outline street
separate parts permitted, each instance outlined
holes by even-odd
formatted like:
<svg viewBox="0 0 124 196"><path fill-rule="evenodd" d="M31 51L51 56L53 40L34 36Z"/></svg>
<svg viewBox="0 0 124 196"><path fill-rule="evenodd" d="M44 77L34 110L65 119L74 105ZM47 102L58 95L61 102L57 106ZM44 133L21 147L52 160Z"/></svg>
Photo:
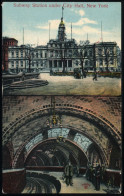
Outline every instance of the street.
<svg viewBox="0 0 124 196"><path fill-rule="evenodd" d="M115 78L110 78L98 77L98 80L96 81L94 80L93 82L93 77L89 77L81 79L76 79L72 76L50 76L49 73L41 73L38 80L46 80L48 81L48 85L39 87L15 90L11 91L10 90L5 92L4 94L13 95L91 95L116 96L120 96L121 94L121 79Z"/></svg>

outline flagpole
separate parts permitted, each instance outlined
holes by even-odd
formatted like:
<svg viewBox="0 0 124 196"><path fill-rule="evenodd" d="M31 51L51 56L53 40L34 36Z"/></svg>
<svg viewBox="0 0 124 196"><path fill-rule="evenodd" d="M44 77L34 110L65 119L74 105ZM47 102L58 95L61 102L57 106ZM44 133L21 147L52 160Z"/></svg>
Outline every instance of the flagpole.
<svg viewBox="0 0 124 196"><path fill-rule="evenodd" d="M50 22L49 24L49 42L50 40Z"/></svg>
<svg viewBox="0 0 124 196"><path fill-rule="evenodd" d="M24 27L23 29L23 46L24 44Z"/></svg>
<svg viewBox="0 0 124 196"><path fill-rule="evenodd" d="M62 19L63 17L63 13L64 7L62 7Z"/></svg>
<svg viewBox="0 0 124 196"><path fill-rule="evenodd" d="M101 39L103 43L102 31L102 20L101 22Z"/></svg>
<svg viewBox="0 0 124 196"><path fill-rule="evenodd" d="M71 24L71 41L72 39L72 22Z"/></svg>

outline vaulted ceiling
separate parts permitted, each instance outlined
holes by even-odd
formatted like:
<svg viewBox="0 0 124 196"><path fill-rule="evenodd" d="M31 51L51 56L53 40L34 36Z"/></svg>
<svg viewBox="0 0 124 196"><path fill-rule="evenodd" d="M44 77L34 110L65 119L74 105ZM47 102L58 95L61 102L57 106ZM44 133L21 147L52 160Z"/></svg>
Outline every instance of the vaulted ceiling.
<svg viewBox="0 0 124 196"><path fill-rule="evenodd" d="M47 124L47 119L52 116L51 110L51 106L50 102L51 98L50 96L35 96L37 97L29 96L19 96L15 97L4 97L3 102L3 145L5 145L11 141L13 146L13 163L15 167L17 161L20 154L33 140L37 138L38 142L33 143L29 150L34 151L40 143L41 147L44 141L47 141L47 145L60 134L61 130L63 135L66 139L66 141L70 146L70 150L71 148L72 142L76 152L77 147L78 145L78 151L82 150L82 154L87 152L86 145L82 145L85 143L87 146L93 143L98 147L102 157L103 161L109 164L110 150L113 146L117 146L118 149L121 149L121 97L96 97L74 96L56 96L55 98L56 102L55 107L56 114L61 115L62 129L58 126L50 128ZM59 152L62 152L61 145L58 145ZM38 135L40 135L40 139L38 140ZM42 156L47 156L42 153ZM63 149L66 147L64 145Z"/></svg>

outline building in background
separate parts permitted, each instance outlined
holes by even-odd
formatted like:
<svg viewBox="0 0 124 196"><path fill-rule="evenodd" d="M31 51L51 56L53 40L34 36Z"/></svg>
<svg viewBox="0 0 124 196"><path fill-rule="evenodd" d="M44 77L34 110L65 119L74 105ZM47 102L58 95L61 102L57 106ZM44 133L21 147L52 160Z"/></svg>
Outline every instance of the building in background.
<svg viewBox="0 0 124 196"><path fill-rule="evenodd" d="M120 70L120 57L119 48L116 42L102 42L90 44L89 40L81 41L77 44L76 40L72 38L72 32L71 35L71 39L67 39L65 29L65 25L62 17L58 28L58 32L57 39L50 39L46 46L41 46L33 47L30 45L25 45L17 46L17 44L7 45L9 46L6 61L9 65L4 67L9 70L17 73L21 71L27 72L40 71L44 69L49 71L66 72L73 72L74 68L79 68L83 71L116 71ZM71 33L72 31L72 25L71 27Z"/></svg>
<svg viewBox="0 0 124 196"><path fill-rule="evenodd" d="M8 50L9 46L13 46L11 47L16 46L17 46L18 42L17 40L13 38L3 37L2 40L2 70L6 71L11 68L9 67L8 66Z"/></svg>

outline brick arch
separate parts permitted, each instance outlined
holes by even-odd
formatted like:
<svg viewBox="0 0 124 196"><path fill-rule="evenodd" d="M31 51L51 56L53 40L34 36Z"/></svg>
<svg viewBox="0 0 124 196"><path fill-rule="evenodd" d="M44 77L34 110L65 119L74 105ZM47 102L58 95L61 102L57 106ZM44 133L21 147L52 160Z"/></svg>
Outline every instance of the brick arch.
<svg viewBox="0 0 124 196"><path fill-rule="evenodd" d="M32 149L30 149L30 150L25 157L25 163L28 157L29 157L33 150L34 150L39 146L41 145L45 145L46 142L50 142L53 141L53 142L57 139L55 138L51 138L41 141L32 147ZM72 152L74 151L68 148L70 147L65 146L64 143L65 142L58 144L60 147L64 148L71 153L71 156L72 154L77 164L79 165L79 162L77 157L75 153L76 152ZM80 146L74 142L68 139L66 139L66 142L71 143L69 144L75 145L73 146L80 150L80 152L82 152L86 158L87 162L88 160L87 155L86 154ZM16 166L16 162L14 166L15 168Z"/></svg>
<svg viewBox="0 0 124 196"><path fill-rule="evenodd" d="M2 150L3 151L2 156L2 168L5 169L11 169L12 167L12 158L10 150L8 146L6 145L5 145Z"/></svg>
<svg viewBox="0 0 124 196"><path fill-rule="evenodd" d="M109 121L107 119L100 115L88 109L77 105L63 104L56 104L56 113L63 114L61 115L66 115L76 117L80 119L84 119L100 127L116 142L119 147L120 144L121 137L120 133L116 127ZM27 112L19 117L14 121L9 124L9 126L4 129L3 136L3 145L7 143L12 136L13 136L15 132L17 132L20 127L27 123L32 121L32 120L40 117L47 116L47 117L51 115L51 105L45 105L41 108L35 108L30 111ZM69 126L68 128L70 128ZM91 137L90 139L92 139Z"/></svg>
<svg viewBox="0 0 124 196"><path fill-rule="evenodd" d="M32 136L27 138L27 141L26 139L24 143L23 141L23 143L19 148L15 155L14 159L13 160L13 168L15 168L16 164L20 154L24 149L26 145L27 144L36 136L42 132L40 131L36 131L38 132L35 132ZM76 131L74 132L79 133L85 136L91 140L92 140L93 144L94 142L95 144L99 149L100 150L102 159L106 165L110 164L107 162L107 157L104 151L100 145L100 143L95 141L94 138L90 138L88 134L84 133L83 134L80 130L76 129L73 129L73 131ZM72 140L69 139L69 138L65 140L69 141L79 148L85 155L87 158L87 155L86 154L80 146ZM38 144L37 142L35 147L34 145L29 152L29 153L38 145L42 142L46 141L44 140L40 141ZM43 132L48 130L48 128L44 128L46 129L42 130ZM66 128L71 128L69 127L63 127ZM54 139L56 138L52 138L50 139ZM50 138L46 139L49 140L49 139ZM27 158L27 155L26 156Z"/></svg>

